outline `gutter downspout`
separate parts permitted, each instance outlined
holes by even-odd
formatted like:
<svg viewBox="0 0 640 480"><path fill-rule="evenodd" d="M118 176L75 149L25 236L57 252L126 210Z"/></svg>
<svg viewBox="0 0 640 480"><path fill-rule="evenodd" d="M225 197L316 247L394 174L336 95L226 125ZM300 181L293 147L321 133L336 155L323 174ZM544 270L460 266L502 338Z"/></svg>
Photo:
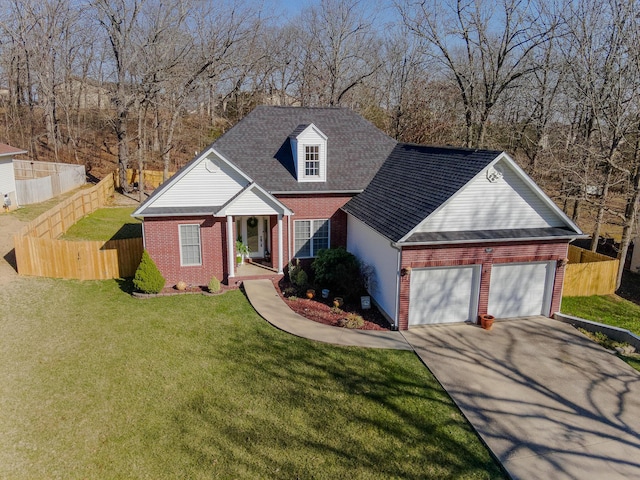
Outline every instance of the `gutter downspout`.
<svg viewBox="0 0 640 480"><path fill-rule="evenodd" d="M396 294L394 323L393 330L398 332L399 328L399 317L400 299L401 277L401 271L402 249L395 244L392 243L392 247L397 249L398 253L397 254L396 282Z"/></svg>

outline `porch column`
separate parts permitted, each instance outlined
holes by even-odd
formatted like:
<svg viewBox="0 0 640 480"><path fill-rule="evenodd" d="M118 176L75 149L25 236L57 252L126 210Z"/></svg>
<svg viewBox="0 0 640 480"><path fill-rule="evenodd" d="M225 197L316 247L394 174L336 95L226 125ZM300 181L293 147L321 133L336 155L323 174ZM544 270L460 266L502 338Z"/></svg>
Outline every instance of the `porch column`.
<svg viewBox="0 0 640 480"><path fill-rule="evenodd" d="M228 275L230 277L235 277L235 263L234 252L233 229L233 216L227 214L227 249Z"/></svg>
<svg viewBox="0 0 640 480"><path fill-rule="evenodd" d="M283 214L279 213L277 222L278 232L278 274L283 274L283 254L284 250L283 245Z"/></svg>

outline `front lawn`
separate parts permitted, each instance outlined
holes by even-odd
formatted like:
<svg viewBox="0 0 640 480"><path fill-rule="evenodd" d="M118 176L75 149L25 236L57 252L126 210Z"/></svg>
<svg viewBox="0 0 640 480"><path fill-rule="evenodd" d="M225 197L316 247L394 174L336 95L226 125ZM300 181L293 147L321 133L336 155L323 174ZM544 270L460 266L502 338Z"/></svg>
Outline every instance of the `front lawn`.
<svg viewBox="0 0 640 480"><path fill-rule="evenodd" d="M115 239L137 238L142 236L142 227L140 221L130 216L136 208L126 207L115 207L113 208L105 208L99 209L81 219L69 228L62 238L68 240L87 240L104 241Z"/></svg>
<svg viewBox="0 0 640 480"><path fill-rule="evenodd" d="M626 329L636 334L640 334L640 306L627 300L621 298L615 295L608 295L606 296L572 297L563 297L562 302L561 311L566 314Z"/></svg>
<svg viewBox="0 0 640 480"><path fill-rule="evenodd" d="M3 292L0 320L0 478L24 479L39 478L284 478L503 478L496 464L442 388L413 353L336 347L296 338L271 327L257 315L239 290L213 297L190 295L138 300L123 292L130 286L116 281L88 282L19 278Z"/></svg>

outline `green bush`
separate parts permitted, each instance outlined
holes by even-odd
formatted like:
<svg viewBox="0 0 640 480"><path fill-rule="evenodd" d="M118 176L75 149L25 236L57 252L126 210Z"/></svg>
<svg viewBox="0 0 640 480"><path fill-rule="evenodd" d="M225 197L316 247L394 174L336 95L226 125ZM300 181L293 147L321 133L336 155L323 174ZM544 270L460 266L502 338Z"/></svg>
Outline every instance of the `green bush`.
<svg viewBox="0 0 640 480"><path fill-rule="evenodd" d="M218 280L216 276L213 276L210 281L208 285L208 291L212 293L216 293L220 291L221 287L220 281Z"/></svg>
<svg viewBox="0 0 640 480"><path fill-rule="evenodd" d="M308 275L300 264L299 260L296 260L296 264L294 265L290 262L288 267L288 271L290 282L294 286L300 291L303 289L305 289L308 283Z"/></svg>
<svg viewBox="0 0 640 480"><path fill-rule="evenodd" d="M328 288L332 291L345 296L353 300L364 291L360 269L360 265L357 258L343 247L339 247L332 249L324 249L319 251L317 256L311 265L314 272L316 284L324 288Z"/></svg>
<svg viewBox="0 0 640 480"><path fill-rule="evenodd" d="M165 281L154 261L151 258L146 250L144 250L141 261L136 271L133 282L136 289L145 293L159 293L164 287Z"/></svg>

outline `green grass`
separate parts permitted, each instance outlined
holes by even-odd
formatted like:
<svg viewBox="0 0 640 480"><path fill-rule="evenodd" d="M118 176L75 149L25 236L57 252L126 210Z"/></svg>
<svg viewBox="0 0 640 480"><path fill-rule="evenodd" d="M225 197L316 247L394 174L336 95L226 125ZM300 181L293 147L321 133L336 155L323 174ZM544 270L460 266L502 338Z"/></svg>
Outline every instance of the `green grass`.
<svg viewBox="0 0 640 480"><path fill-rule="evenodd" d="M61 238L68 240L85 240L106 241L112 239L120 239L142 237L142 227L139 220L131 217L131 213L136 209L129 207L117 208L105 208L99 209L75 223Z"/></svg>
<svg viewBox="0 0 640 480"><path fill-rule="evenodd" d="M572 297L563 297L561 309L563 313L574 316L626 329L636 334L640 334L640 306L627 300L621 298L615 295L608 295L606 296ZM637 356L631 356L619 355L621 359L640 372L640 358Z"/></svg>
<svg viewBox="0 0 640 480"><path fill-rule="evenodd" d="M275 329L258 317L239 290L213 297L190 295L137 300L125 293L131 286L114 281L84 282L19 278L5 289L0 310L0 478L157 478L354 478L504 478L491 457L437 381L411 352L335 347L294 337Z"/></svg>
<svg viewBox="0 0 640 480"><path fill-rule="evenodd" d="M27 222L33 220L43 213L70 197L79 191L81 189L76 189L62 194L44 202L23 206L10 213L20 220ZM80 187L83 188L88 188L91 186Z"/></svg>
<svg viewBox="0 0 640 480"><path fill-rule="evenodd" d="M629 301L614 295L609 295L605 296L573 297L563 297L562 302L561 311L566 314L626 329L636 334L640 334L640 306Z"/></svg>

